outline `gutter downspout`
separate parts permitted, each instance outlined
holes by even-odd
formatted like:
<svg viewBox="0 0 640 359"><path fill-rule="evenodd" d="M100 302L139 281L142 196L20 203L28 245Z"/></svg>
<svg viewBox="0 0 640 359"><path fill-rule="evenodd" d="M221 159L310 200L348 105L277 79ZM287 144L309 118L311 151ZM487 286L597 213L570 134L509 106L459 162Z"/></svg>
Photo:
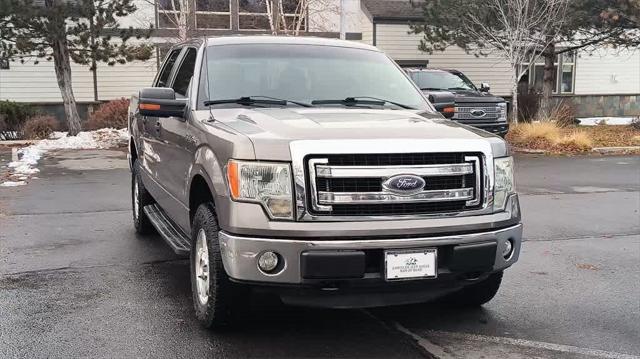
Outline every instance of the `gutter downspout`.
<svg viewBox="0 0 640 359"><path fill-rule="evenodd" d="M374 19L373 23L372 36L372 45L375 46L377 45L377 24Z"/></svg>
<svg viewBox="0 0 640 359"><path fill-rule="evenodd" d="M345 6L346 0L340 0L340 39L345 40L346 38L346 21Z"/></svg>

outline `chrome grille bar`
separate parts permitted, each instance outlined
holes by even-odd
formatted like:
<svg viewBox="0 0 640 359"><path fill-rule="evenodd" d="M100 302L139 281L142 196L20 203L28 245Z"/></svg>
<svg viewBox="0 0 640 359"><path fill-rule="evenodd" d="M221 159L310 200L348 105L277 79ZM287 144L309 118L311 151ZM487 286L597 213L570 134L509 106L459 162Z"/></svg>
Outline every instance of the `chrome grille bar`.
<svg viewBox="0 0 640 359"><path fill-rule="evenodd" d="M448 201L471 200L474 198L474 188L460 188L462 189L438 190L434 190L424 191L408 196L399 195L387 192L318 192L318 200L320 204L330 205L335 204L355 204L402 203L429 202L443 202Z"/></svg>
<svg viewBox="0 0 640 359"><path fill-rule="evenodd" d="M424 177L429 176L456 176L470 174L474 172L474 166L470 163L462 163L458 164L431 165L397 166L338 166L316 165L315 171L316 177L327 178L384 178L404 174L411 174Z"/></svg>
<svg viewBox="0 0 640 359"><path fill-rule="evenodd" d="M474 198L466 202L466 206L475 206L479 204L481 199L480 193L481 185L481 178L480 159L475 156L465 156L465 161L468 161L474 165L475 179Z"/></svg>

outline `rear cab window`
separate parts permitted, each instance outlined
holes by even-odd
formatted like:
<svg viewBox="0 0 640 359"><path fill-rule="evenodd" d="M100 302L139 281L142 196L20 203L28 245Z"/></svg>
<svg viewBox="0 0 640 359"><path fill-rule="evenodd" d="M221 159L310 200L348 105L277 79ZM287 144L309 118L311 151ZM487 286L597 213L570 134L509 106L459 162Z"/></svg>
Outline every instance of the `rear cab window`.
<svg viewBox="0 0 640 359"><path fill-rule="evenodd" d="M188 48L180 64L175 77L172 87L176 93L176 94L182 97L186 97L187 95L189 85L194 74L194 69L197 56L197 51L193 48Z"/></svg>
<svg viewBox="0 0 640 359"><path fill-rule="evenodd" d="M167 87L170 76L173 68L180 53L182 49L174 49L169 55L165 61L160 72L156 83L153 87Z"/></svg>

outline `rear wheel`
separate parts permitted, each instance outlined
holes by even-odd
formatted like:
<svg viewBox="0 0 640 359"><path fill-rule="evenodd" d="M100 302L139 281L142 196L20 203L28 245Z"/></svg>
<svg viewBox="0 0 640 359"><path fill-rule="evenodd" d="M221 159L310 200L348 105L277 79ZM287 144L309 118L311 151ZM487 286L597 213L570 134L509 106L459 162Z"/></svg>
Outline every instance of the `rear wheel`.
<svg viewBox="0 0 640 359"><path fill-rule="evenodd" d="M218 226L213 205L209 203L199 206L193 219L192 232L192 241L190 261L191 265L191 272L192 294L196 317L205 328L217 328L229 324L232 312L231 305L235 290L224 269L218 239Z"/></svg>
<svg viewBox="0 0 640 359"><path fill-rule="evenodd" d="M478 283L472 284L452 294L446 298L446 302L457 306L470 307L475 307L480 306L490 301L497 293L500 286L503 275L503 271L491 274L488 278Z"/></svg>
<svg viewBox="0 0 640 359"><path fill-rule="evenodd" d="M155 230L149 219L143 209L146 206L154 203L154 199L147 191L142 182L140 175L140 163L136 159L133 165L132 180L132 203L133 221L136 232L140 234L149 234L154 232Z"/></svg>

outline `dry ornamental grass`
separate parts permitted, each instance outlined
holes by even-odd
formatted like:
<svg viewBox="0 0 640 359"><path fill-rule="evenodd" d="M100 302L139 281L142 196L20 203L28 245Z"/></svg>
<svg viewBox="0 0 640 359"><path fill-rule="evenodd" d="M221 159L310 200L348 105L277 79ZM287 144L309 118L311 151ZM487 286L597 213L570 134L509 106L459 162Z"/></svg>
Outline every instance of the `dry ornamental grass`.
<svg viewBox="0 0 640 359"><path fill-rule="evenodd" d="M561 127L551 120L542 122L526 123L511 126L507 139L511 144L518 148L541 150L553 153L579 153L589 151L595 147L613 147L640 146L640 130L630 126L610 126L606 125L588 126L573 126Z"/></svg>

